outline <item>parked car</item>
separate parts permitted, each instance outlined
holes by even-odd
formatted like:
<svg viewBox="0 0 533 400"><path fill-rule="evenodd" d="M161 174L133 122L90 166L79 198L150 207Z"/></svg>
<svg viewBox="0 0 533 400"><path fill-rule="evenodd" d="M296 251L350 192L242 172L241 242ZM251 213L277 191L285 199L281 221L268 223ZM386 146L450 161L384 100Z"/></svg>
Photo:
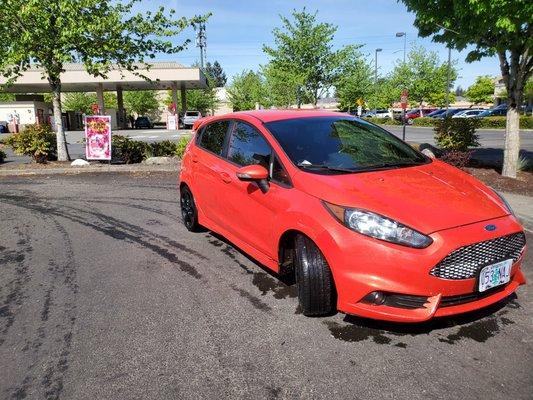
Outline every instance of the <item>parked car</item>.
<svg viewBox="0 0 533 400"><path fill-rule="evenodd" d="M388 110L384 109L379 109L377 110L368 112L363 114L362 117L371 118L390 118L390 113Z"/></svg>
<svg viewBox="0 0 533 400"><path fill-rule="evenodd" d="M441 161L427 157L382 128L348 114L321 111L261 110L234 113L202 119L196 125L193 137L183 157L179 183L181 214L186 229L193 232L206 228L223 236L263 265L279 274L294 274L300 306L304 315L324 315L336 310L365 317L402 322L415 322L472 311L497 302L513 293L525 280L521 267L525 251L524 230L503 197L468 174Z"/></svg>
<svg viewBox="0 0 533 400"><path fill-rule="evenodd" d="M148 116L139 116L135 121L135 128L138 129L151 129L155 126L154 125Z"/></svg>
<svg viewBox="0 0 533 400"><path fill-rule="evenodd" d="M480 118L498 116L506 116L507 112L507 107L499 107L501 108L497 108L486 110L476 116Z"/></svg>
<svg viewBox="0 0 533 400"><path fill-rule="evenodd" d="M453 115L452 114L452 118L470 118L477 117L486 110L482 109L468 109L466 110L460 111Z"/></svg>
<svg viewBox="0 0 533 400"><path fill-rule="evenodd" d="M183 124L185 128L189 128L193 126L195 122L201 118L203 117L199 111L186 111L183 117Z"/></svg>
<svg viewBox="0 0 533 400"><path fill-rule="evenodd" d="M437 115L434 118L440 119L452 117L457 113L465 110L469 110L466 108L449 108L446 112L446 109L444 112Z"/></svg>
<svg viewBox="0 0 533 400"><path fill-rule="evenodd" d="M411 125L412 124L414 119L421 117L421 116L424 117L433 112L437 110L434 108L421 109L417 108L418 109L413 109L406 113L405 117L407 124Z"/></svg>
<svg viewBox="0 0 533 400"><path fill-rule="evenodd" d="M446 109L438 109L426 115L427 116L425 117L434 118L443 113L446 112Z"/></svg>

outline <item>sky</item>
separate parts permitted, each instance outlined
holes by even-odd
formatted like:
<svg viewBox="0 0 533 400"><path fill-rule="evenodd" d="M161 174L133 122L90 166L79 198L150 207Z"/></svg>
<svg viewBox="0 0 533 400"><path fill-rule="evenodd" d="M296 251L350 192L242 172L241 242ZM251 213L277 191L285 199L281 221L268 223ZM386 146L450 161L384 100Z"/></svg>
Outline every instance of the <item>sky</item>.
<svg viewBox="0 0 533 400"><path fill-rule="evenodd" d="M318 21L330 23L338 27L333 44L336 49L349 44L362 44L361 51L373 62L375 48L383 49L378 55L378 69L380 75L388 73L399 59L403 58L403 38L395 37L396 32L407 32L407 53L412 45L420 45L429 50L437 52L442 62L446 62L448 50L443 44L433 43L430 38L420 38L414 24L414 15L408 12L404 4L395 0L297 0L293 1L271 0L235 0L231 1L213 0L196 1L192 0L145 0L140 3L140 9L154 9L160 6L175 9L178 16L190 17L211 12L206 28L207 43L206 60L212 62L218 60L229 79L236 74L244 70L255 70L268 62L268 58L262 51L263 44L273 44L272 30L280 25L280 15L289 16L293 9L301 10L304 6L309 11L318 11ZM460 73L455 85L465 89L472 84L479 75L500 76L497 57L486 58L474 63L465 63L467 51L459 52L453 50L451 59L456 61ZM200 50L195 46L195 32L190 27L176 38L176 42L191 38L191 43L185 51L172 55L160 55L157 60L173 60L188 65L199 61Z"/></svg>

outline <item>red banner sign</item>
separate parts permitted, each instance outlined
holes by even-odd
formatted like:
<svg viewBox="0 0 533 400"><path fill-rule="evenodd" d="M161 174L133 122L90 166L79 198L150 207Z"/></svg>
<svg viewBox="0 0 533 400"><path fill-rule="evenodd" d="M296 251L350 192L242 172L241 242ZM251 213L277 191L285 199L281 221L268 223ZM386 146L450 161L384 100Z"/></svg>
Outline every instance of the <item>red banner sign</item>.
<svg viewBox="0 0 533 400"><path fill-rule="evenodd" d="M405 110L407 108L408 104L408 92L407 90L403 90L402 92L400 102L401 100L401 108Z"/></svg>
<svg viewBox="0 0 533 400"><path fill-rule="evenodd" d="M85 121L86 156L86 160L111 160L111 116L86 116Z"/></svg>

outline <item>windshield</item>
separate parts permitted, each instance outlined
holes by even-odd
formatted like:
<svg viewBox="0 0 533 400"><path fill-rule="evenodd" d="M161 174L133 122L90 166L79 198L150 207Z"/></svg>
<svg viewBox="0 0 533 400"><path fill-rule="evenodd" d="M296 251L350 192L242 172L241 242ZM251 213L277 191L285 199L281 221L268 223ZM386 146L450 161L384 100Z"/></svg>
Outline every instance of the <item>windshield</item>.
<svg viewBox="0 0 533 400"><path fill-rule="evenodd" d="M185 116L193 116L195 117L199 115L199 112L187 112L186 111Z"/></svg>
<svg viewBox="0 0 533 400"><path fill-rule="evenodd" d="M422 164L429 162L427 158L388 132L368 122L353 118L341 116L290 119L272 122L264 124L280 144L293 163L303 169L318 173L332 172L339 173L344 173Z"/></svg>

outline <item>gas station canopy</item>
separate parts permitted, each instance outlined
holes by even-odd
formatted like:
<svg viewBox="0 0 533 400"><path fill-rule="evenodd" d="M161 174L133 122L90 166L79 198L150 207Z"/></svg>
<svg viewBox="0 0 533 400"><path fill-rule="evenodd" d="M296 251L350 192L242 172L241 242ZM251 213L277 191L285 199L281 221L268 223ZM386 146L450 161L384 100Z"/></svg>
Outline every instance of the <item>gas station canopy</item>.
<svg viewBox="0 0 533 400"><path fill-rule="evenodd" d="M148 70L145 64L138 64L136 72L147 77L149 81L126 70L121 70L117 67L112 68L107 74L107 78L96 77L86 72L82 64L67 64L63 67L65 71L61 74L62 92L89 92L127 90L155 90L178 89L182 90L203 88L207 87L206 77L199 68L186 67L176 62L152 62ZM43 75L43 70L39 68L31 68L26 71L9 87L5 87L2 91L14 93L37 93L50 92L50 88L46 79ZM6 79L0 76L0 85L6 83Z"/></svg>

